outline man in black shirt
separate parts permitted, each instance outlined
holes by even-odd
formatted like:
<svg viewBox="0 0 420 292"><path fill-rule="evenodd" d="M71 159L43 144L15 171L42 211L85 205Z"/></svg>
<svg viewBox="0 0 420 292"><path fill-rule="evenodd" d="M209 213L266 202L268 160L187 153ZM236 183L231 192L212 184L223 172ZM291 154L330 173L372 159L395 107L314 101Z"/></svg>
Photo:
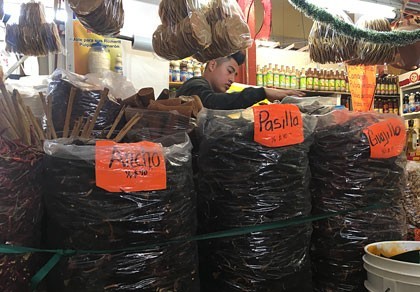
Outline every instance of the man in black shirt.
<svg viewBox="0 0 420 292"><path fill-rule="evenodd" d="M304 93L294 90L284 90L260 87L256 88L247 88L240 92L226 93L234 81L235 76L238 74L239 66L245 61L245 56L241 51L229 56L212 60L207 63L206 68L202 77L195 77L188 80L176 91L177 96L185 95L183 96L199 95L204 107L211 109L217 109L228 110L246 108L251 106L258 102L267 98L269 101L280 100L287 96L303 96Z"/></svg>

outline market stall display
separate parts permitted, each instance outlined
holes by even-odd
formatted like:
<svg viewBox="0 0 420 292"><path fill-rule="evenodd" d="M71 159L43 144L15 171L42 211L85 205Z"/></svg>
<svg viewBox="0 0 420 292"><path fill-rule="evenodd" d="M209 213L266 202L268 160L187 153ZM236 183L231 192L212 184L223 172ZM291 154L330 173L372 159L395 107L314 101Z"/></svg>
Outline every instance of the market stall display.
<svg viewBox="0 0 420 292"><path fill-rule="evenodd" d="M45 198L47 212L48 234L47 242L51 248L61 248L111 251L106 252L78 255L63 259L50 275L48 283L50 291L185 291L197 291L199 283L195 243L189 242L166 245L161 244L166 240L193 236L196 227L195 196L192 179L191 158L191 144L185 132L169 136L164 136L152 142L162 143L167 176L166 189L151 191L124 191L112 193L96 186L98 178L95 174L95 150L95 140L71 139L48 140L45 145L46 156L46 184L47 190ZM146 245L154 246L141 250L123 251L112 253L111 250L128 248Z"/></svg>
<svg viewBox="0 0 420 292"><path fill-rule="evenodd" d="M206 233L250 226L306 216L310 214L311 206L309 187L310 177L308 151L313 139L313 129L317 123L310 116L302 115L304 140L301 144L272 148L264 146L254 141L254 116L248 110L218 111L205 109L199 114L198 125L201 140L199 152L199 185L198 202L199 232ZM208 240L199 243L200 265L200 278L203 284L202 291L312 291L309 252L311 232L311 223L274 230L251 233L239 236Z"/></svg>
<svg viewBox="0 0 420 292"><path fill-rule="evenodd" d="M405 160L403 149L406 141L403 120L392 115L369 113L356 113L345 111L336 111L331 114L320 117L316 131L315 140L310 153L310 162L312 175L311 186L313 209L315 215L346 210L352 210L375 204L383 204L382 208L370 211L357 211L314 222L311 254L314 276L315 291L364 291L363 283L366 277L362 260L364 246L370 243L387 240L402 240L406 234L406 225L405 214L401 201L403 196ZM376 135L388 138L387 143ZM383 147L378 152L374 146ZM378 129L384 131L378 133Z"/></svg>

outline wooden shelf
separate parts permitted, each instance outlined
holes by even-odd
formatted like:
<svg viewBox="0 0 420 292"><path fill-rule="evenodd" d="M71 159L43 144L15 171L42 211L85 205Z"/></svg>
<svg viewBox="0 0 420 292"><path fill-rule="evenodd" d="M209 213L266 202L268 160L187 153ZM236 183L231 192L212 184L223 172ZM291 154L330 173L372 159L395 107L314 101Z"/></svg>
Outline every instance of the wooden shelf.
<svg viewBox="0 0 420 292"><path fill-rule="evenodd" d="M399 95L385 95L375 94L375 98L399 98Z"/></svg>
<svg viewBox="0 0 420 292"><path fill-rule="evenodd" d="M401 116L405 118L408 118L418 116L420 117L420 112L414 112L410 113L403 113Z"/></svg>

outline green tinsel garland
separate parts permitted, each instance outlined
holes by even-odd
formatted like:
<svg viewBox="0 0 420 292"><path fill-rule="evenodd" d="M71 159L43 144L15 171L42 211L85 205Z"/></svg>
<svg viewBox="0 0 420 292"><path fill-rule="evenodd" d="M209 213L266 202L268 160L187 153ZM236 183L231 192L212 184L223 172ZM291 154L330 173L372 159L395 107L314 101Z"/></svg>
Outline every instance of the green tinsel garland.
<svg viewBox="0 0 420 292"><path fill-rule="evenodd" d="M336 31L350 37L357 39L363 39L369 42L381 44L389 44L399 46L409 45L420 40L420 29L412 31L404 31L382 32L360 29L336 18L325 10L315 5L309 3L305 0L288 0L295 8L303 12L307 16L318 22L331 25Z"/></svg>

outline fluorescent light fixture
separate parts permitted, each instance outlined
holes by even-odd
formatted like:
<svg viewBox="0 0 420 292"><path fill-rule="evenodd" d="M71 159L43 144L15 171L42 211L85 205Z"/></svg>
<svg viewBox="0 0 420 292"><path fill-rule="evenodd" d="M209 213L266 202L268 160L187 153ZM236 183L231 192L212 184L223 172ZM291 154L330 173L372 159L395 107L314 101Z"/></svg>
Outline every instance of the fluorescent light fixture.
<svg viewBox="0 0 420 292"><path fill-rule="evenodd" d="M369 2L358 0L341 0L337 1L327 0L308 0L309 3L325 8L338 9L346 11L351 13L389 18L394 19L396 16L395 10L397 8L387 5Z"/></svg>

